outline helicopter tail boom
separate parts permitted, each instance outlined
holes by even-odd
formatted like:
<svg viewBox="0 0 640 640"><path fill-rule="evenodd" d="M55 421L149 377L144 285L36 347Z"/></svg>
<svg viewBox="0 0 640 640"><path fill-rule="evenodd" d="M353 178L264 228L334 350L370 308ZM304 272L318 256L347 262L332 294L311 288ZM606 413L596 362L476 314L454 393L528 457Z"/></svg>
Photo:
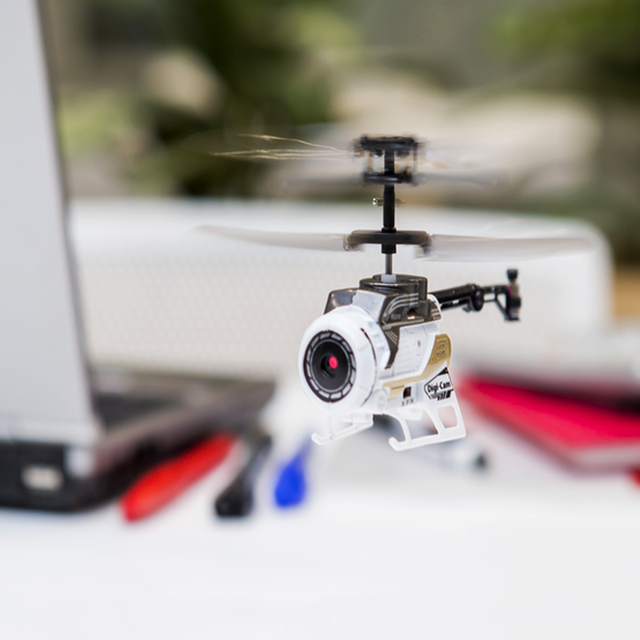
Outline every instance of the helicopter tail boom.
<svg viewBox="0 0 640 640"><path fill-rule="evenodd" d="M484 302L493 302L497 305L506 321L518 321L520 308L522 304L517 281L518 273L517 269L510 269L506 272L510 284L503 284L484 286L480 286L476 284L468 284L453 288L430 292L438 300L441 310L459 307L468 312L479 312L484 306Z"/></svg>

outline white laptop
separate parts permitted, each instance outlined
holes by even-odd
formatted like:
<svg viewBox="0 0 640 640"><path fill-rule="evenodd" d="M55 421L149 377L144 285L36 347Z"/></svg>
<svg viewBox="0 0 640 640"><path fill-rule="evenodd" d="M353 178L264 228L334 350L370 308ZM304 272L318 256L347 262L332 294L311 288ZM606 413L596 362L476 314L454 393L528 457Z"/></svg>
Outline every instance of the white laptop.
<svg viewBox="0 0 640 640"><path fill-rule="evenodd" d="M138 473L168 454L195 441L206 432L221 427L234 427L250 420L271 396L272 384L152 375L135 375L112 372L101 375L90 375L84 353L81 321L75 287L73 261L67 241L65 207L38 0L3 0L0 7L0 234L0 505L72 510L103 500L123 489Z"/></svg>

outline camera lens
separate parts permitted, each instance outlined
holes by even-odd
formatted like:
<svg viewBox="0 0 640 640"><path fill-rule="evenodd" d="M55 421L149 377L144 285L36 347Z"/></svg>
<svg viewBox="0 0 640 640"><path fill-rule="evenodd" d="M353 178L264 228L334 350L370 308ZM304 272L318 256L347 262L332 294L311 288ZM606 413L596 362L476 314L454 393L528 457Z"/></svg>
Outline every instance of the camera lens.
<svg viewBox="0 0 640 640"><path fill-rule="evenodd" d="M304 370L306 381L317 396L328 402L335 402L346 396L352 388L355 377L355 359L350 346L340 335L332 331L323 331L315 335L307 347L304 360Z"/></svg>
<svg viewBox="0 0 640 640"><path fill-rule="evenodd" d="M321 362L320 368L323 374L328 377L334 377L337 375L339 367L339 361L336 355L330 354L332 355L325 355Z"/></svg>

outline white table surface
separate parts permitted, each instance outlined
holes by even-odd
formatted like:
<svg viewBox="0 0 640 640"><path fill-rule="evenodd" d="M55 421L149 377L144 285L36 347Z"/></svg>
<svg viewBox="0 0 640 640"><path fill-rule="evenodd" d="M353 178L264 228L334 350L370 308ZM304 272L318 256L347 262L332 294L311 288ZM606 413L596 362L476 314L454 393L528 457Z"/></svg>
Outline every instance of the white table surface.
<svg viewBox="0 0 640 640"><path fill-rule="evenodd" d="M624 474L589 475L570 472L524 441L488 423L464 405L467 422L492 461L487 473L479 475L427 463L417 454L392 452L381 435L370 431L314 451L311 499L302 507L284 512L274 508L263 485L255 515L243 521L220 521L212 516L212 499L232 472L233 459L155 517L133 525L123 522L115 503L84 514L66 515L0 510L0 626L2 638L154 639L411 638L637 638L640 633L640 489ZM303 405L282 395L267 419L289 424Z"/></svg>

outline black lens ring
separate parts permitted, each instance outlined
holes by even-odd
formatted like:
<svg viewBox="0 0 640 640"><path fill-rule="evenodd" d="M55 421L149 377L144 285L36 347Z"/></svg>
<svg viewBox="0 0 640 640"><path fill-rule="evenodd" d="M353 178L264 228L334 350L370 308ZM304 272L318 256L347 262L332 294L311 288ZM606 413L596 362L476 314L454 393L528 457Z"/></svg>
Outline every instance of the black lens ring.
<svg viewBox="0 0 640 640"><path fill-rule="evenodd" d="M344 398L352 389L355 378L355 357L349 343L338 333L328 330L320 332L313 337L307 347L304 358L304 373L306 381L316 396L326 402L337 402ZM338 364L335 376L326 370L325 364L331 356L336 357Z"/></svg>

